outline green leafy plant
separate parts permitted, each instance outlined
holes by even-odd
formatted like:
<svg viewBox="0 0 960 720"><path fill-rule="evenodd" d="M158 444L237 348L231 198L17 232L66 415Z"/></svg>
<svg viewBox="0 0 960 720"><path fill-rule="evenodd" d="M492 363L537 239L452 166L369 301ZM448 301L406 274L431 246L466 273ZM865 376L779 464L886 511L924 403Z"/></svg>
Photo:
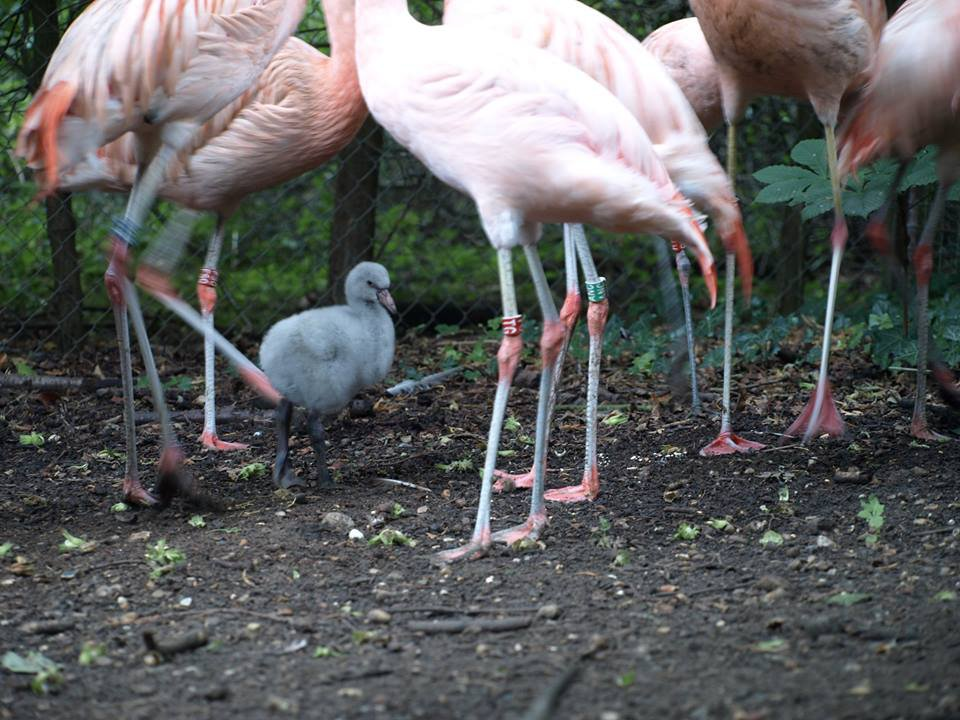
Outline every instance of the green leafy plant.
<svg viewBox="0 0 960 720"><path fill-rule="evenodd" d="M705 523L716 530L721 531L725 531L731 526L730 522L724 519L720 518L711 518Z"/></svg>
<svg viewBox="0 0 960 720"><path fill-rule="evenodd" d="M781 534L773 530L768 529L760 538L760 544L766 547L775 547L783 545L784 540Z"/></svg>
<svg viewBox="0 0 960 720"><path fill-rule="evenodd" d="M633 685L636 681L636 671L632 670L616 677L614 681L617 687L625 689Z"/></svg>
<svg viewBox="0 0 960 720"><path fill-rule="evenodd" d="M315 648L313 654L313 658L327 658L338 657L344 654L330 646L320 645Z"/></svg>
<svg viewBox="0 0 960 720"><path fill-rule="evenodd" d="M4 557L10 553L14 546L12 542L5 542L2 544L0 544L0 558Z"/></svg>
<svg viewBox="0 0 960 720"><path fill-rule="evenodd" d="M131 510L131 506L124 502L117 502L111 506L110 510L115 513L119 513L126 512Z"/></svg>
<svg viewBox="0 0 960 720"><path fill-rule="evenodd" d="M24 657L13 651L9 651L4 654L0 663L4 668L13 673L34 675L30 685L32 691L38 695L44 695L60 686L64 680L61 669L57 663L38 652L31 651Z"/></svg>
<svg viewBox="0 0 960 720"><path fill-rule="evenodd" d="M879 538L879 532L885 523L885 506L878 499L875 495L870 495L866 501L861 500L861 509L856 515L866 521L869 531L864 537L865 541L869 546L877 543Z"/></svg>
<svg viewBox="0 0 960 720"><path fill-rule="evenodd" d="M376 535L370 538L368 542L369 546L379 545L386 546L400 545L407 546L416 546L416 541L410 538L400 531L390 528L386 528Z"/></svg>
<svg viewBox="0 0 960 720"><path fill-rule="evenodd" d="M28 434L19 434L19 444L26 446L31 446L39 448L45 444L45 440L42 434L36 432L32 432Z"/></svg>
<svg viewBox="0 0 960 720"><path fill-rule="evenodd" d="M463 458L463 459L452 461L451 463L443 464L441 463L436 465L437 468L442 470L445 472L450 472L454 471L463 472L474 469L473 461L469 458Z"/></svg>
<svg viewBox="0 0 960 720"><path fill-rule="evenodd" d="M238 480L245 481L252 478L256 478L265 475L267 468L265 464L260 462L253 462L242 467L237 471L236 476Z"/></svg>
<svg viewBox="0 0 960 720"><path fill-rule="evenodd" d="M865 602L871 599L871 595L866 593L842 591L831 596L825 601L829 604L840 605L845 607Z"/></svg>
<svg viewBox="0 0 960 720"><path fill-rule="evenodd" d="M68 531L63 528L62 533L65 540L58 546L61 552L78 551L84 553L92 551L96 547L96 543L92 541L88 541L80 537L73 535Z"/></svg>
<svg viewBox="0 0 960 720"><path fill-rule="evenodd" d="M189 525L195 528L202 528L206 526L206 522L202 516L203 515L195 514L188 521Z"/></svg>
<svg viewBox="0 0 960 720"><path fill-rule="evenodd" d="M390 513L393 518L399 518L405 515L407 511L400 503L394 502L391 509L391 513Z"/></svg>
<svg viewBox="0 0 960 720"><path fill-rule="evenodd" d="M787 204L791 206L802 206L802 219L808 220L833 210L832 189L827 165L825 140L809 139L799 142L791 151L790 156L795 164L768 166L754 173L754 178L765 185L755 198L755 202L763 204ZM896 163L889 159L883 159L859 170L856 176L850 178L842 196L844 211L848 216L867 217L882 206L896 173ZM936 182L936 151L931 145L920 150L909 166L897 190L903 191L913 187L929 185ZM960 197L960 188L954 187L949 199Z"/></svg>
<svg viewBox="0 0 960 720"><path fill-rule="evenodd" d="M82 647L78 659L78 663L82 666L89 666L93 664L99 659L106 656L106 646L103 642L85 641Z"/></svg>
<svg viewBox="0 0 960 720"><path fill-rule="evenodd" d="M676 539L684 541L693 541L700 535L700 528L696 525L685 522L680 522L673 536Z"/></svg>
<svg viewBox="0 0 960 720"><path fill-rule="evenodd" d="M598 526L592 531L599 536L596 541L598 546L602 548L611 548L613 545L613 541L609 534L611 527L610 520L604 517L599 517Z"/></svg>
<svg viewBox="0 0 960 720"><path fill-rule="evenodd" d="M159 539L154 545L150 547L145 555L146 560L152 569L149 577L154 580L171 571L177 566L185 561L185 555L180 550L168 545L166 539Z"/></svg>

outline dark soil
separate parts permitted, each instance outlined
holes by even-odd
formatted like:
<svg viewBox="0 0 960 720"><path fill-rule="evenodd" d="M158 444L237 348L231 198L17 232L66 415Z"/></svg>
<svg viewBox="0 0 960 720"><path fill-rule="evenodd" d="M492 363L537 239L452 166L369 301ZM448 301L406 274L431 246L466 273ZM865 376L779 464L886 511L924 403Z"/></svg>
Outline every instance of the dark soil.
<svg viewBox="0 0 960 720"><path fill-rule="evenodd" d="M63 682L43 697L30 692L30 676L0 672L0 718L152 718L156 717L481 718L520 717L560 679L568 680L548 718L943 718L960 716L960 635L958 631L960 459L957 443L923 445L905 436L912 386L840 356L833 383L851 430L844 440L775 448L750 456L705 459L696 454L717 429L714 416L695 418L658 381L631 376L614 364L604 369L603 414L620 411L627 422L600 425L602 494L594 503L549 507L550 525L541 547L521 552L498 546L484 559L442 567L431 562L432 553L467 540L473 521L494 382L458 380L409 398L379 400L371 418L341 418L330 426L328 457L336 470L337 488L320 492L308 438L299 434L292 445L295 467L310 483L304 505L275 492L268 476L273 457L271 418L226 371L218 394L225 406L235 398L234 420L220 423L223 438L251 442L250 450L229 454L203 452L196 441L201 420L181 417L177 425L194 479L225 506L221 512L189 507L179 498L167 510L110 511L120 494L122 433L118 387L42 398L34 391L0 390L0 541L14 544L0 563L0 651L41 652L61 665ZM743 434L772 444L806 399L796 386L812 372L771 362L743 373L736 424ZM549 463L548 486L579 482L582 453L581 369L568 364ZM522 427L504 434L504 465L521 470L531 455L535 394L527 372L509 405ZM154 580L144 554L161 538L184 554L185 562ZM529 497L520 492L494 498L494 529L524 520ZM156 424L139 425L141 473L151 485L158 453ZM406 343L407 363L435 372L442 342ZM857 515L871 494L886 508L875 544L867 543L867 521ZM199 374L199 359L161 353L163 375ZM356 540L320 521L331 510L349 515L367 539ZM173 411L197 411L202 386L167 393ZM367 545L386 526L416 540L416 547ZM423 631L424 620L477 622L462 633ZM62 529L96 544L90 551L61 552ZM93 376L93 362L63 369L52 362L36 370ZM175 652L168 646L185 638L202 630L208 644ZM948 432L960 424L933 399L935 424ZM84 666L78 660L86 641L103 644L103 656ZM117 373L107 346L97 357L106 376ZM680 522L700 530L692 542L674 538ZM42 433L43 448L18 444L20 434ZM239 470L259 461L268 474L242 478ZM780 534L782 546L760 544L768 529ZM702 373L708 390L719 390L718 372ZM147 652L146 634L168 652ZM379 477L416 483L421 489L385 483ZM469 459L471 470L437 467ZM197 513L206 521L202 529L187 523ZM726 519L725 530L707 525L710 519Z"/></svg>

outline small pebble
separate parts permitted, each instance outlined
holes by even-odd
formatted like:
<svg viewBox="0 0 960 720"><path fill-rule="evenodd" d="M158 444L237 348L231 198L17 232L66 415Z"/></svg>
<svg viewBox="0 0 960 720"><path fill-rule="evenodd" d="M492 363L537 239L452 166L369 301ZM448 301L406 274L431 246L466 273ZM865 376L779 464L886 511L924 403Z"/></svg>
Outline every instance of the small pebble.
<svg viewBox="0 0 960 720"><path fill-rule="evenodd" d="M549 603L551 604L546 604L540 607L537 612L537 617L547 619L556 619L560 614L560 609L557 604Z"/></svg>
<svg viewBox="0 0 960 720"><path fill-rule="evenodd" d="M340 512L328 512L323 515L320 522L321 526L335 531L344 532L351 530L355 526L355 522L350 516Z"/></svg>
<svg viewBox="0 0 960 720"><path fill-rule="evenodd" d="M356 528L354 528L349 531L348 536L349 540L363 540L364 536L363 532Z"/></svg>
<svg viewBox="0 0 960 720"><path fill-rule="evenodd" d="M381 609L376 608L370 610L367 614L366 618L368 622L380 624L389 624L392 618L390 613Z"/></svg>

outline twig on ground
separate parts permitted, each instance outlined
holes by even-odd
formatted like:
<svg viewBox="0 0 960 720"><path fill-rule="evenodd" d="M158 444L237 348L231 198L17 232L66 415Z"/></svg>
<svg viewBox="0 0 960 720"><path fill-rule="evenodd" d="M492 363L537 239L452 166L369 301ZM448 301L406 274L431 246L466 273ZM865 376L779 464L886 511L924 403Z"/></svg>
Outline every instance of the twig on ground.
<svg viewBox="0 0 960 720"><path fill-rule="evenodd" d="M407 628L415 632L434 633L489 632L502 632L526 628L532 624L534 616L530 615L525 617L500 618L488 620L463 618L459 619L424 621L408 621Z"/></svg>
<svg viewBox="0 0 960 720"><path fill-rule="evenodd" d="M390 614L409 613L425 613L443 615L472 615L495 614L521 614L536 613L539 608L532 606L489 608L472 607L467 609L438 606L400 606L386 609Z"/></svg>
<svg viewBox="0 0 960 720"><path fill-rule="evenodd" d="M378 477L377 480L384 483L396 485L413 489L416 489L430 493L434 492L430 488L406 481L390 478Z"/></svg>
<svg viewBox="0 0 960 720"><path fill-rule="evenodd" d="M426 376L418 380L407 380L397 384L389 388L385 391L387 395L394 396L405 394L414 394L421 391L426 390L461 372L462 368L461 366L453 368Z"/></svg>
<svg viewBox="0 0 960 720"><path fill-rule="evenodd" d="M525 713L521 716L521 720L547 720L554 716L554 709L561 696L577 677L582 667L583 662L594 655L606 645L605 640L599 637L594 639L589 648L574 658L572 663L545 688L534 700Z"/></svg>
<svg viewBox="0 0 960 720"><path fill-rule="evenodd" d="M188 616L200 616L220 614L233 614L249 616L264 620L292 625L298 624L295 618L288 616L283 616L249 610L241 608L208 608L206 609L175 611L137 618L133 623L140 624L154 622L159 620L177 618Z"/></svg>
<svg viewBox="0 0 960 720"><path fill-rule="evenodd" d="M77 575L100 571L114 567L126 565L143 565L145 569L147 567L143 559L127 559L114 561L79 569L77 571Z"/></svg>

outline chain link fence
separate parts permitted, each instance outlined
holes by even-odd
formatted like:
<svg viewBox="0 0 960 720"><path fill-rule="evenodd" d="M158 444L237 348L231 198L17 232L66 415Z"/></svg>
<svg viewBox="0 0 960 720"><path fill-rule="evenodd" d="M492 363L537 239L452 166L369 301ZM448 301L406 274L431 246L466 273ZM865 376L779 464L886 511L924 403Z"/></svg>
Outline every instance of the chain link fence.
<svg viewBox="0 0 960 720"><path fill-rule="evenodd" d="M444 326L473 326L500 315L496 263L470 202L435 179L369 119L351 144L330 163L281 186L250 196L227 224L218 285L217 326L228 338L245 341L251 350L270 324L293 312L337 299L339 281L358 259L376 259L390 270L402 327L428 331ZM2 23L4 62L0 71L0 102L4 147L0 168L0 293L0 352L23 358L44 358L66 368L81 359L96 363L103 354L113 353L111 310L101 279L105 266L103 247L111 218L122 212L124 197L103 192L61 195L36 202L31 174L13 154L13 144L27 104L59 36L86 3L35 0L10 4ZM803 221L800 207L754 203L760 185L753 173L764 167L789 161L789 149L804 138L821 136L821 128L806 105L768 98L754 104L740 131L741 159L738 189L757 268L753 305L741 309L741 319L762 334L780 315L794 318L792 326L821 323L829 260L830 214ZM654 239L590 233L600 273L607 277L612 311L624 326L676 335L676 281L663 245ZM861 238L865 220L852 217L850 246L842 270L841 312L870 329L896 327L899 302L887 268ZM960 339L960 317L950 331L950 290L960 276L957 203L950 203L938 237L933 292L936 324L947 341ZM658 25L689 14L685 2L670 1L650 10L639 3L606 1L592 3L641 37ZM934 189L928 181L901 195L895 224L902 262L908 238L916 237ZM213 216L200 223L174 281L184 297L195 298L195 281L215 222ZM200 340L150 300L144 304L151 336L175 348L200 347ZM720 308L706 314L707 297L700 277L693 284L698 340L706 355L721 333ZM561 229L549 227L540 246L558 297L563 291ZM312 2L298 35L328 53L320 3ZM143 246L175 209L162 201L153 209ZM439 22L439 1L411 5L426 22ZM532 287L522 279L518 284L523 309L536 316ZM887 319L875 320L878 296L889 295ZM722 271L722 249L712 230L708 233ZM711 139L722 158L723 131ZM665 272L673 289L661 291ZM809 334L815 355L815 332Z"/></svg>

